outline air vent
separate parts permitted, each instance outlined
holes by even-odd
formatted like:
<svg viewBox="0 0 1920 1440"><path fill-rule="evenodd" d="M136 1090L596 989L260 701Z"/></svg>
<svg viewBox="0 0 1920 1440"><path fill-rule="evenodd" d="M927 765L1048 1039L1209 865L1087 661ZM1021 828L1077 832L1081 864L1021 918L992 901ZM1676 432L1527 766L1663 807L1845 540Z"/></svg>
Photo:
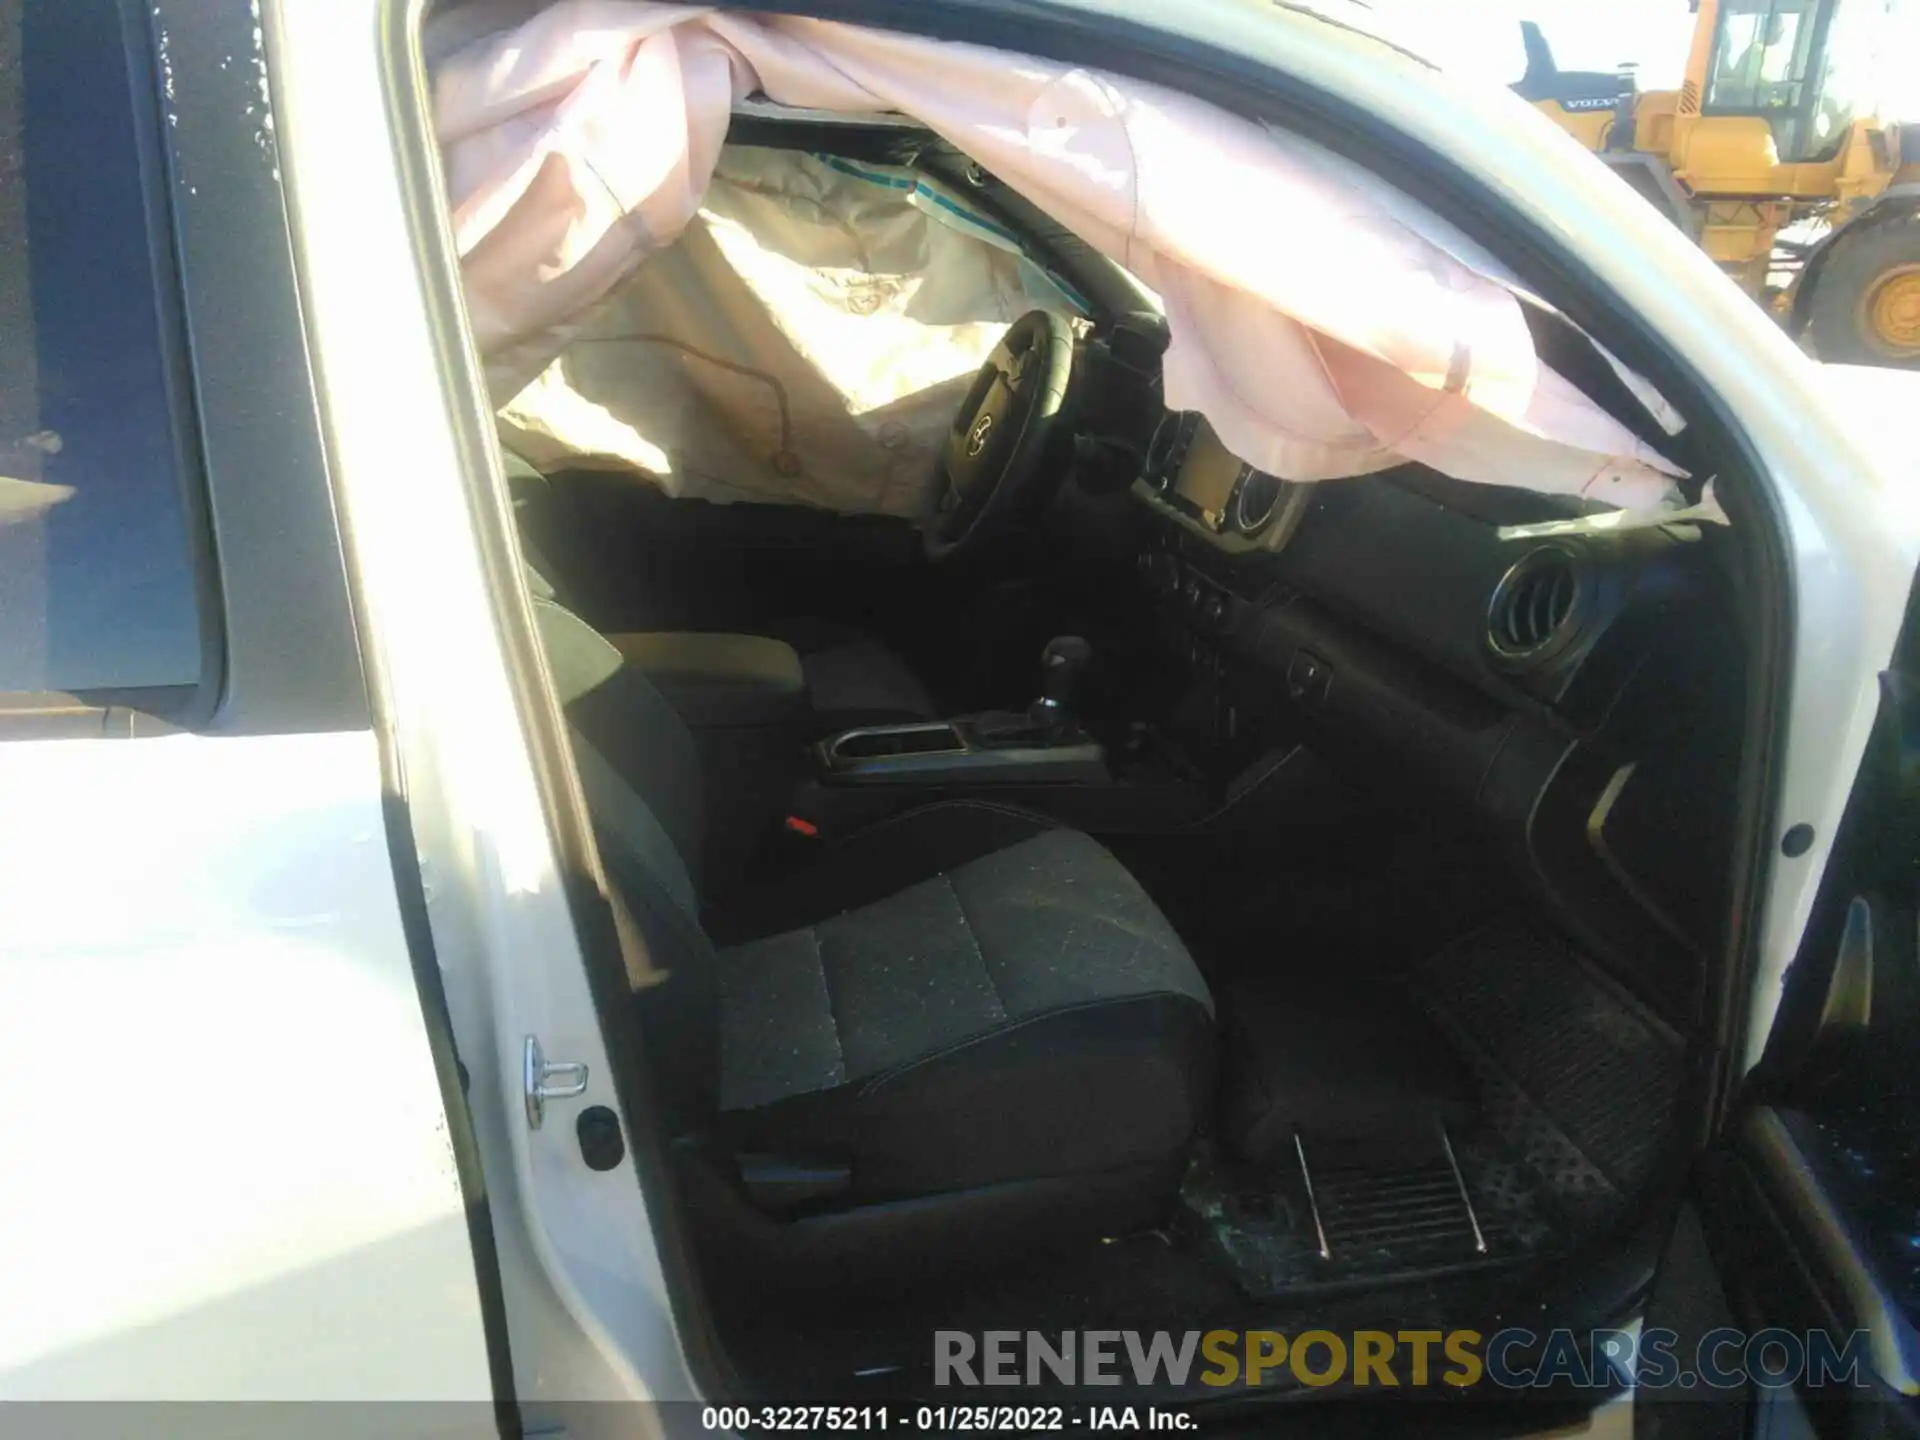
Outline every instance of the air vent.
<svg viewBox="0 0 1920 1440"><path fill-rule="evenodd" d="M1489 610L1489 642L1496 653L1506 660L1542 660L1565 646L1577 634L1582 582L1581 570L1574 556L1565 550L1550 547L1532 551L1511 568L1496 589Z"/></svg>

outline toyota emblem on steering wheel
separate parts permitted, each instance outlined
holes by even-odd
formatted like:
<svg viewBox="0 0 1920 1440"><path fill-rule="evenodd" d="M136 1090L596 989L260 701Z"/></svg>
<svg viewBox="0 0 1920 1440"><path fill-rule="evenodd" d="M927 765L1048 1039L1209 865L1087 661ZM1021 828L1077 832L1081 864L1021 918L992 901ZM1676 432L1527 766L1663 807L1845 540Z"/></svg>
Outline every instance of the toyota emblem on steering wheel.
<svg viewBox="0 0 1920 1440"><path fill-rule="evenodd" d="M990 414L981 416L974 424L968 433L966 453L969 458L976 458L983 450L994 424L994 417Z"/></svg>

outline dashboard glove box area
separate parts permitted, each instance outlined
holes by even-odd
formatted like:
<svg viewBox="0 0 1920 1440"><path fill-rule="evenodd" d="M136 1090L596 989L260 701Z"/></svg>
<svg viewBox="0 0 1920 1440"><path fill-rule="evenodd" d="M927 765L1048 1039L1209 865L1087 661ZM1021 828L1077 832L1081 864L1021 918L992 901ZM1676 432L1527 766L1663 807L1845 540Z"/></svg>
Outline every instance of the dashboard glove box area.
<svg viewBox="0 0 1920 1440"><path fill-rule="evenodd" d="M1265 608L1244 607L1226 636L1226 645L1281 682L1280 691L1330 760L1347 760L1350 772L1392 788L1413 779L1471 804L1511 725L1513 713L1442 671L1368 637L1308 601L1297 599Z"/></svg>

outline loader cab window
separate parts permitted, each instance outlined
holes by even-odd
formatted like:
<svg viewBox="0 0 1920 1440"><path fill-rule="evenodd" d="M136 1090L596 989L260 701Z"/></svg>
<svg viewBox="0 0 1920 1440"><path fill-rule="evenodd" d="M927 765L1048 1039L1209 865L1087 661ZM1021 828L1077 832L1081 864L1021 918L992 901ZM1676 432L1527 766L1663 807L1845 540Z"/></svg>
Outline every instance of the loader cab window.
<svg viewBox="0 0 1920 1440"><path fill-rule="evenodd" d="M1708 74L1703 115L1764 117L1771 128L1781 164L1831 159L1844 141L1853 116L1861 74L1862 12L1885 5L1879 0L1728 0L1720 14Z"/></svg>
<svg viewBox="0 0 1920 1440"><path fill-rule="evenodd" d="M1782 110L1795 108L1807 73L1807 51L1814 29L1809 5L1791 0L1750 0L1729 5L1723 10L1708 95L1708 109L1716 111Z"/></svg>
<svg viewBox="0 0 1920 1440"><path fill-rule="evenodd" d="M1815 158L1831 158L1845 141L1857 113L1872 113L1870 106L1877 96L1876 74L1887 38L1885 21L1892 12L1884 0L1855 0L1834 6L1825 40L1820 75L1811 98L1812 126L1810 146Z"/></svg>

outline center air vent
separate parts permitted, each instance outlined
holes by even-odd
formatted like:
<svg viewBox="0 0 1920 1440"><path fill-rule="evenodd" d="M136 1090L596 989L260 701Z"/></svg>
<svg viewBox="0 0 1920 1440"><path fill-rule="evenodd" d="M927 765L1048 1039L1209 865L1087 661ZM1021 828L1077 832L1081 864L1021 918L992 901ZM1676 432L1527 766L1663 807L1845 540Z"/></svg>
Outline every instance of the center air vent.
<svg viewBox="0 0 1920 1440"><path fill-rule="evenodd" d="M1543 660L1569 643L1578 631L1582 578L1580 567L1574 555L1555 546L1532 550L1510 569L1495 591L1489 610L1489 641L1494 651L1505 660Z"/></svg>

